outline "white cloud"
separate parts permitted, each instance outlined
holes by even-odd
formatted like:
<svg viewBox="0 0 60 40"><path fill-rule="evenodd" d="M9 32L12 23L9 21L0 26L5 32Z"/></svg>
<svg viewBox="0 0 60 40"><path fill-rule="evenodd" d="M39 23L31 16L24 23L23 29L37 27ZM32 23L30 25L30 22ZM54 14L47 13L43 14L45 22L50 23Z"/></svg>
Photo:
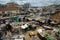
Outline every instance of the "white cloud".
<svg viewBox="0 0 60 40"><path fill-rule="evenodd" d="M60 0L12 0L18 3L19 4L23 4L27 2L30 3L35 6L39 6L50 5L55 3L56 4L60 4ZM0 0L0 3L5 3L11 1L9 0Z"/></svg>

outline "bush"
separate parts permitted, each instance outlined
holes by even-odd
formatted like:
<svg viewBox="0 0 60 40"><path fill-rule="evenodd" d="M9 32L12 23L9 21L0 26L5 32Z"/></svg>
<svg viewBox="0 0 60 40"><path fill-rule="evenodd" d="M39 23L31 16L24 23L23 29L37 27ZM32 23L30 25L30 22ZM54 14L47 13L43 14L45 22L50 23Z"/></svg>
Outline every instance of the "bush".
<svg viewBox="0 0 60 40"><path fill-rule="evenodd" d="M46 34L44 35L47 40L53 40L55 39L48 34Z"/></svg>
<svg viewBox="0 0 60 40"><path fill-rule="evenodd" d="M58 34L60 34L60 28L58 31Z"/></svg>

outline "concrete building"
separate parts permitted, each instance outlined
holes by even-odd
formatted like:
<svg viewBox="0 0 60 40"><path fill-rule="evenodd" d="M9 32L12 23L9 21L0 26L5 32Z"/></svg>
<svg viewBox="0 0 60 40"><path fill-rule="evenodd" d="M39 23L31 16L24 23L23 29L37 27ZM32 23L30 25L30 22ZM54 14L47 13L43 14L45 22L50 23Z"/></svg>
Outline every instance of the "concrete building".
<svg viewBox="0 0 60 40"><path fill-rule="evenodd" d="M10 14L10 16L16 15L20 13L20 9L21 9L20 5L16 4L18 3L11 2L9 3L7 3L4 7L0 7L0 14L4 14L2 13L6 14Z"/></svg>

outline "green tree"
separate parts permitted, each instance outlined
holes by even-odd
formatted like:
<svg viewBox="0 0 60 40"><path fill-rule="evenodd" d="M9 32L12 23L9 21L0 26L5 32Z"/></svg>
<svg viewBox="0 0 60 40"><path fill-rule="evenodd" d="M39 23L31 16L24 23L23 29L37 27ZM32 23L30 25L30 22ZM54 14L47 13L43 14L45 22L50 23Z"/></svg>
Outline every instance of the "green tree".
<svg viewBox="0 0 60 40"><path fill-rule="evenodd" d="M54 38L47 33L44 35L47 40L54 40Z"/></svg>

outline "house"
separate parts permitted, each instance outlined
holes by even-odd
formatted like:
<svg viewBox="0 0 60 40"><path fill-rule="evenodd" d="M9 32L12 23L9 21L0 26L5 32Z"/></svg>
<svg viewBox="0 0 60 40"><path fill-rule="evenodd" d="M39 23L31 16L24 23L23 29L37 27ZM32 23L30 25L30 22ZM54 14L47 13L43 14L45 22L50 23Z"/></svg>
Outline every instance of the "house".
<svg viewBox="0 0 60 40"><path fill-rule="evenodd" d="M5 11L5 6L1 7L3 6L0 6L0 16L1 18L3 12L4 15Z"/></svg>
<svg viewBox="0 0 60 40"><path fill-rule="evenodd" d="M12 16L16 15L20 13L20 9L21 9L20 5L18 5L18 4L14 2L9 2L11 3L7 3L5 6L1 7L0 8L0 14L4 14L2 13L6 14L10 14Z"/></svg>
<svg viewBox="0 0 60 40"><path fill-rule="evenodd" d="M15 15L20 13L19 9L20 11L20 6L17 4L13 2L8 3L6 4L6 8L5 13L10 13L14 15Z"/></svg>

